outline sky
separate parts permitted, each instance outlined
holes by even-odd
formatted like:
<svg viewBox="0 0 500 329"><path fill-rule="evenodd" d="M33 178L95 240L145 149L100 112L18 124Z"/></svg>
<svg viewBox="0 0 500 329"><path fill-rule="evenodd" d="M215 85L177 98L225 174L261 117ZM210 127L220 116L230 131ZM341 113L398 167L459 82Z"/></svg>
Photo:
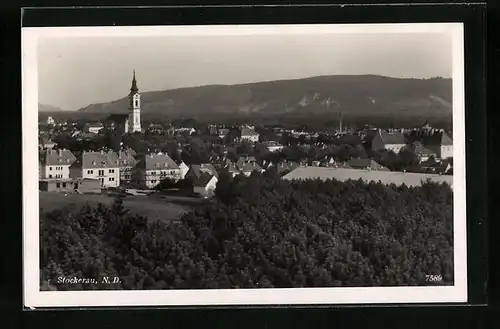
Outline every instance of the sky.
<svg viewBox="0 0 500 329"><path fill-rule="evenodd" d="M449 34L441 33L390 34L328 34L306 35L224 35L220 36L176 35L145 37L88 37L40 38L38 45L38 77L39 103L55 106L65 110L77 110L90 104L113 101L127 96L131 85L132 73L135 69L140 92L213 84L233 84L340 74L373 74L394 77L415 78L452 77L452 40Z"/></svg>

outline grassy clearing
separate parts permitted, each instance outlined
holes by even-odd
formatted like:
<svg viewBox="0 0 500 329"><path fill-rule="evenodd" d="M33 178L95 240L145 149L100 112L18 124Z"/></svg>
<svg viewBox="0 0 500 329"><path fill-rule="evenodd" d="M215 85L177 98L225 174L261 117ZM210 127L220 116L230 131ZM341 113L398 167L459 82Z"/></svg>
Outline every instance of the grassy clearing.
<svg viewBox="0 0 500 329"><path fill-rule="evenodd" d="M194 204L191 206L184 202L176 202L176 200L167 200L155 197L141 196L126 196L124 199L124 206L134 214L144 215L153 220L171 221L179 218L180 215L193 209ZM50 192L39 192L40 212L46 212L65 207L76 210L87 203L93 205L100 203L109 205L113 202L114 198L106 195L80 194L69 194Z"/></svg>

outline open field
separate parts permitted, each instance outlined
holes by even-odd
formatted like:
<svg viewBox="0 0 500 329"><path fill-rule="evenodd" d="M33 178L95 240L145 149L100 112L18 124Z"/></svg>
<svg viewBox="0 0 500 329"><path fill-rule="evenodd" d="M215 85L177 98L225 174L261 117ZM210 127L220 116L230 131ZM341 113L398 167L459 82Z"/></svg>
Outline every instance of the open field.
<svg viewBox="0 0 500 329"><path fill-rule="evenodd" d="M168 200L157 197L139 196L126 196L124 199L124 206L134 214L139 214L144 215L151 219L158 219L164 221L176 220L182 214L191 210L195 205L198 200L194 199L186 200L168 199ZM92 194L69 194L50 192L39 192L39 200L40 212L45 212L65 207L75 208L75 210L88 203L92 205L99 203L110 205L115 198L106 195Z"/></svg>
<svg viewBox="0 0 500 329"><path fill-rule="evenodd" d="M322 179L320 180L335 179L340 181L355 180L359 180L360 179L366 182L380 182L384 184L391 184L400 185L404 184L411 187L420 186L424 182L428 180L438 183L446 183L453 188L453 176L449 175L424 174L418 173L409 173L390 171L373 171L353 169L317 167L304 167L302 168L298 168L283 176L283 179L291 180L302 179Z"/></svg>

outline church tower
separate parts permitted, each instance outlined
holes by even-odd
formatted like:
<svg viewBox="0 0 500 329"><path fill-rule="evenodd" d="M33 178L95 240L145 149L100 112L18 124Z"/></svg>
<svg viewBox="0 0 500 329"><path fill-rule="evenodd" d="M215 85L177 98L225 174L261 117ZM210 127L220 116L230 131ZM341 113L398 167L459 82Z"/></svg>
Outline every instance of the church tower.
<svg viewBox="0 0 500 329"><path fill-rule="evenodd" d="M134 69L132 84L129 95L129 103L128 124L128 128L127 130L129 133L140 132L142 131L141 126L141 120L140 115L141 113L140 95L138 91L137 83Z"/></svg>

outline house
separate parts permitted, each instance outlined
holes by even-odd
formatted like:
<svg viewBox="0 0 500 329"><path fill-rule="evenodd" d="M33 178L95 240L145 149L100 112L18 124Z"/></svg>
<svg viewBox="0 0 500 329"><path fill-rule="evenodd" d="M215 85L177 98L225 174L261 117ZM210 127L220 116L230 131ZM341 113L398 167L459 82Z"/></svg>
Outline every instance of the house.
<svg viewBox="0 0 500 329"><path fill-rule="evenodd" d="M48 179L39 180L39 191L52 192L77 193L101 193L101 185L98 179L69 179L65 179L47 180Z"/></svg>
<svg viewBox="0 0 500 329"><path fill-rule="evenodd" d="M86 123L84 126L84 132L95 134L98 134L104 127L105 126L101 123Z"/></svg>
<svg viewBox="0 0 500 329"><path fill-rule="evenodd" d="M159 152L155 154L153 153L141 155L137 157L138 162L136 166L137 174L136 173L137 184L144 188L152 189L164 179L170 179L176 181L181 180L181 170L175 161L166 153Z"/></svg>
<svg viewBox="0 0 500 329"><path fill-rule="evenodd" d="M252 143L260 141L259 140L259 134L255 132L254 128L247 125L243 125L240 129L240 141L247 141Z"/></svg>
<svg viewBox="0 0 500 329"><path fill-rule="evenodd" d="M448 136L444 130L438 130L423 136L422 141L423 146L436 154L436 159L445 159L453 157L453 140Z"/></svg>
<svg viewBox="0 0 500 329"><path fill-rule="evenodd" d="M347 161L347 165L353 169L363 170L384 171L389 171L389 169L381 165L372 159L364 158L354 158Z"/></svg>
<svg viewBox="0 0 500 329"><path fill-rule="evenodd" d="M227 159L226 159L221 163L220 167L221 165L219 172L221 173L225 173L234 178L234 177L240 173L240 172L236 166L231 160Z"/></svg>
<svg viewBox="0 0 500 329"><path fill-rule="evenodd" d="M264 141L262 144L267 147L268 151L273 152L281 151L282 150L284 146L275 141Z"/></svg>
<svg viewBox="0 0 500 329"><path fill-rule="evenodd" d="M185 178L186 175L189 170L190 169L188 165L186 165L182 160L180 164L178 164L180 171L180 178L181 180Z"/></svg>
<svg viewBox="0 0 500 329"><path fill-rule="evenodd" d="M70 167L70 177L74 179L80 178L89 179L99 179L101 188L118 187L120 184L120 166L119 161L116 156L109 152L102 151L98 152L93 151L89 152L84 151Z"/></svg>
<svg viewBox="0 0 500 329"><path fill-rule="evenodd" d="M399 153L401 149L406 146L406 139L403 133L396 130L392 130L386 131L379 129L374 135L371 141L371 151L376 151L385 149L391 151L395 153Z"/></svg>
<svg viewBox="0 0 500 329"><path fill-rule="evenodd" d="M51 149L55 147L56 143L54 143L47 135L43 135L39 137L39 149L42 150L47 149Z"/></svg>
<svg viewBox="0 0 500 329"><path fill-rule="evenodd" d="M194 181L195 180L206 174L212 175L218 177L218 174L216 170L213 165L208 163L204 163L204 164L195 165L191 165L189 169L189 170L185 176L186 179L190 179Z"/></svg>
<svg viewBox="0 0 500 329"><path fill-rule="evenodd" d="M47 125L51 126L55 125L55 121L50 115L47 119Z"/></svg>
<svg viewBox="0 0 500 329"><path fill-rule="evenodd" d="M118 157L119 164L120 180L120 185L131 184L134 177L134 172L137 161L134 157L136 151L130 150L120 150L117 155L115 152L114 155Z"/></svg>
<svg viewBox="0 0 500 329"><path fill-rule="evenodd" d="M247 161L249 162L245 162L239 165L237 163L236 168L241 174L242 174L248 177L249 175L250 177L251 173L255 171L262 172L264 171L256 161Z"/></svg>
<svg viewBox="0 0 500 329"><path fill-rule="evenodd" d="M150 124L147 129L148 132L154 134L164 134L166 131L164 127L162 125L154 123L150 123Z"/></svg>
<svg viewBox="0 0 500 329"><path fill-rule="evenodd" d="M55 150L51 149L47 149L39 152L39 162L40 168L39 173L40 179L70 179L70 166L75 162L76 158L71 151L64 149Z"/></svg>
<svg viewBox="0 0 500 329"><path fill-rule="evenodd" d="M240 156L237 160L236 162L236 166L239 167L243 166L244 164L249 163L255 162L257 161L255 157L253 156L244 156L246 157Z"/></svg>
<svg viewBox="0 0 500 329"><path fill-rule="evenodd" d="M213 196L218 180L217 176L207 173L203 173L201 176L197 177L193 180L193 192L205 198Z"/></svg>
<svg viewBox="0 0 500 329"><path fill-rule="evenodd" d="M329 159L326 155L325 158L322 162L322 166L328 167L332 167L334 166L336 162L334 158L333 157L329 157Z"/></svg>
<svg viewBox="0 0 500 329"><path fill-rule="evenodd" d="M282 161L276 165L276 167L278 174L283 174L283 173L291 171L299 167L300 166L299 163L292 161Z"/></svg>
<svg viewBox="0 0 500 329"><path fill-rule="evenodd" d="M415 154L419 160L419 162L423 162L427 161L432 157L436 158L437 157L436 153L424 147L422 143L417 141L416 141L409 147Z"/></svg>

